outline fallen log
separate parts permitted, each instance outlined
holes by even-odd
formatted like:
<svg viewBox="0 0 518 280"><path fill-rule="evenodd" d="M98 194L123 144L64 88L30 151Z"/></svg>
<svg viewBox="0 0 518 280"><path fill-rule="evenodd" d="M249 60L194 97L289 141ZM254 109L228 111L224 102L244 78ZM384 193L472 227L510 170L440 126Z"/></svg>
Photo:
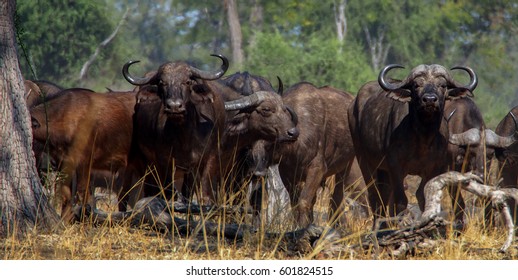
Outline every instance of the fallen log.
<svg viewBox="0 0 518 280"><path fill-rule="evenodd" d="M421 217L420 224L425 224L432 220L440 213L441 209L440 202L445 185L459 184L461 188L480 197L491 201L493 208L500 212L503 221L508 233L506 240L500 249L501 252L505 252L511 245L514 239L515 231L514 221L511 216L511 208L507 202L511 199L518 200L518 189L506 188L501 189L493 186L484 185L482 179L476 175L471 173L460 173L455 171L451 171L440 175L430 180L424 187L425 197L425 209Z"/></svg>
<svg viewBox="0 0 518 280"><path fill-rule="evenodd" d="M425 209L418 221L414 222L409 226L402 229L381 231L375 230L366 236L362 244L364 249L374 247L376 257L379 254L380 248L389 248L391 256L400 257L413 250L418 247L424 247L434 243L434 240L445 236L447 222L441 216L441 199L443 195L444 188L457 183L464 190L491 201L493 208L499 211L507 230L507 236L506 240L499 251L503 253L510 247L514 239L515 233L515 228L513 220L511 216L511 208L508 202L511 198L517 201L518 197L518 189L502 189L492 186L484 185L481 178L474 174L470 173L460 173L455 171L451 171L440 175L431 179L424 187L425 199ZM395 220L401 219L401 217L396 217Z"/></svg>

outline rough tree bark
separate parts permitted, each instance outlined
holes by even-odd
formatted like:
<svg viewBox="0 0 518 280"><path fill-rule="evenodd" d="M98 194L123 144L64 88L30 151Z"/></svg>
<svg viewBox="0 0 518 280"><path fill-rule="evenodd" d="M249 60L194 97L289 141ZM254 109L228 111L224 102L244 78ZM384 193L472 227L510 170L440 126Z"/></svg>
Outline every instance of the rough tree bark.
<svg viewBox="0 0 518 280"><path fill-rule="evenodd" d="M239 68L242 66L244 58L242 47L242 38L241 27L238 14L236 0L225 0L224 2L227 13L227 17L230 31L230 35L232 50L233 61L235 65Z"/></svg>
<svg viewBox="0 0 518 280"><path fill-rule="evenodd" d="M32 136L29 113L25 103L23 78L19 68L15 40L14 17L16 2L15 0L0 1L0 238L19 233L26 233L33 230L45 230L54 229L59 223L59 217L50 204L44 193L36 171L34 155L32 151Z"/></svg>

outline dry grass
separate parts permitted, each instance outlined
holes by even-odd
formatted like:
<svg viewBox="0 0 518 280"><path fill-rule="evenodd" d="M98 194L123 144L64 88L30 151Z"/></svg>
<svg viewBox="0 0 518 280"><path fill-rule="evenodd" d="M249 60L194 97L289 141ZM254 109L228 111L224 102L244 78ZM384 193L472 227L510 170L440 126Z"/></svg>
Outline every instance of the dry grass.
<svg viewBox="0 0 518 280"><path fill-rule="evenodd" d="M63 232L58 234L35 234L20 238L14 237L0 241L0 259L11 260L127 260L277 260L322 259L336 260L341 259L368 260L374 259L391 260L390 252L382 251L377 254L372 250L364 250L357 247L362 236L368 233L371 227L371 218L357 218L351 211L346 213L346 225L339 228L344 237L334 246L342 249L329 253L317 247L314 251L302 254L287 249L286 245L278 239L270 240L260 233L250 235L239 241L229 240L222 237L207 236L202 233L195 236L184 236L160 233L144 228L132 228L127 225L107 226L96 226L88 223L68 225ZM468 216L468 225L465 233L459 236L448 235L446 239L438 240L432 248L418 248L412 254L406 255L404 259L421 260L487 260L518 259L518 250L515 244L506 254L497 252L505 239L505 231L501 228L483 231L482 213L475 211ZM327 218L325 214L328 190L320 191L315 210L315 224L325 226ZM212 220L222 223L236 222L241 223L250 223L250 216L220 216ZM274 225L265 228L268 231L282 232L291 230L291 222L286 220L276 220ZM411 203L416 203L411 190L408 192ZM410 180L410 185L415 185L415 181ZM110 207L108 203L102 207Z"/></svg>

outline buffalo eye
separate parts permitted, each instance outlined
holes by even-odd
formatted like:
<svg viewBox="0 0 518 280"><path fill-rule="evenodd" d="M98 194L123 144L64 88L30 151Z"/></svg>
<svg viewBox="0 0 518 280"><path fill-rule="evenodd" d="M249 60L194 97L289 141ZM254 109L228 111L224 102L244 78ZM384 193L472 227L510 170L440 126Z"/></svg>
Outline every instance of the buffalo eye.
<svg viewBox="0 0 518 280"><path fill-rule="evenodd" d="M259 112L261 112L259 113L265 117L267 117L271 115L272 113L272 109L269 107L265 107L261 108Z"/></svg>

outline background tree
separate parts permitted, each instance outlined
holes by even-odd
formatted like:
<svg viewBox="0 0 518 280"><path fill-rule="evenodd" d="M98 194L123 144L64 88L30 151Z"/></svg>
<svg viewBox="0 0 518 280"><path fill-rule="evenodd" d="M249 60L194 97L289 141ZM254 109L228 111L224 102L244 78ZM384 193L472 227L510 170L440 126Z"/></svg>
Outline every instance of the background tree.
<svg viewBox="0 0 518 280"><path fill-rule="evenodd" d="M48 201L44 193L36 171L34 156L32 150L32 138L29 114L25 104L23 77L19 69L16 47L14 22L15 6L15 0L0 1L0 237L5 237L17 233L24 233L34 230L51 230L59 223L59 217Z"/></svg>
<svg viewBox="0 0 518 280"><path fill-rule="evenodd" d="M121 66L128 60L142 60L139 66L147 71L169 60L186 60L201 68L214 67L217 62L207 59L209 53L220 53L232 59L230 72L243 70L263 75L272 80L279 75L288 85L304 80L320 85L328 84L355 93L363 83L375 79L380 68L389 63L398 63L410 68L423 63L438 63L446 66L467 65L475 69L481 81L475 93L476 101L481 108L489 127L493 127L518 99L516 87L511 81L518 80L518 22L518 6L513 0L491 1L446 0L442 1L411 1L369 0L357 1L335 0L247 0L239 1L235 10L239 19L242 39L243 65L239 67L238 59L233 59L232 35L225 4L231 1L187 0L140 1L104 0L63 2L55 0L42 0L37 2L25 1L20 3L20 12L25 32L23 38L35 67L38 78L47 79L68 86L78 86L77 79L80 67L93 52L96 46L110 34L127 8L132 8L127 20L109 47L103 49L98 60L92 65L85 86L97 90L131 88L120 73ZM24 65L23 73L26 77L29 73ZM46 66L57 68L51 71Z"/></svg>
<svg viewBox="0 0 518 280"><path fill-rule="evenodd" d="M229 28L230 37L232 52L232 56L234 63L239 68L242 66L244 58L243 54L242 45L242 38L241 25L239 20L239 16L237 10L237 4L235 0L224 0L225 8L227 12L227 17Z"/></svg>
<svg viewBox="0 0 518 280"><path fill-rule="evenodd" d="M24 47L28 55L29 60L20 60L22 71L27 79L44 79L52 81L61 81L63 86L77 86L79 73L82 65L96 49L100 42L107 38L116 25L109 20L112 8L104 7L104 1L98 0L83 0L71 1L45 0L36 2L22 1L18 3L17 12L24 31L22 36ZM92 70L95 75L101 76L105 74L102 69L110 68L100 59L92 66ZM112 46L107 46L109 53ZM105 57L103 52L101 58ZM115 20L121 19L118 16Z"/></svg>

